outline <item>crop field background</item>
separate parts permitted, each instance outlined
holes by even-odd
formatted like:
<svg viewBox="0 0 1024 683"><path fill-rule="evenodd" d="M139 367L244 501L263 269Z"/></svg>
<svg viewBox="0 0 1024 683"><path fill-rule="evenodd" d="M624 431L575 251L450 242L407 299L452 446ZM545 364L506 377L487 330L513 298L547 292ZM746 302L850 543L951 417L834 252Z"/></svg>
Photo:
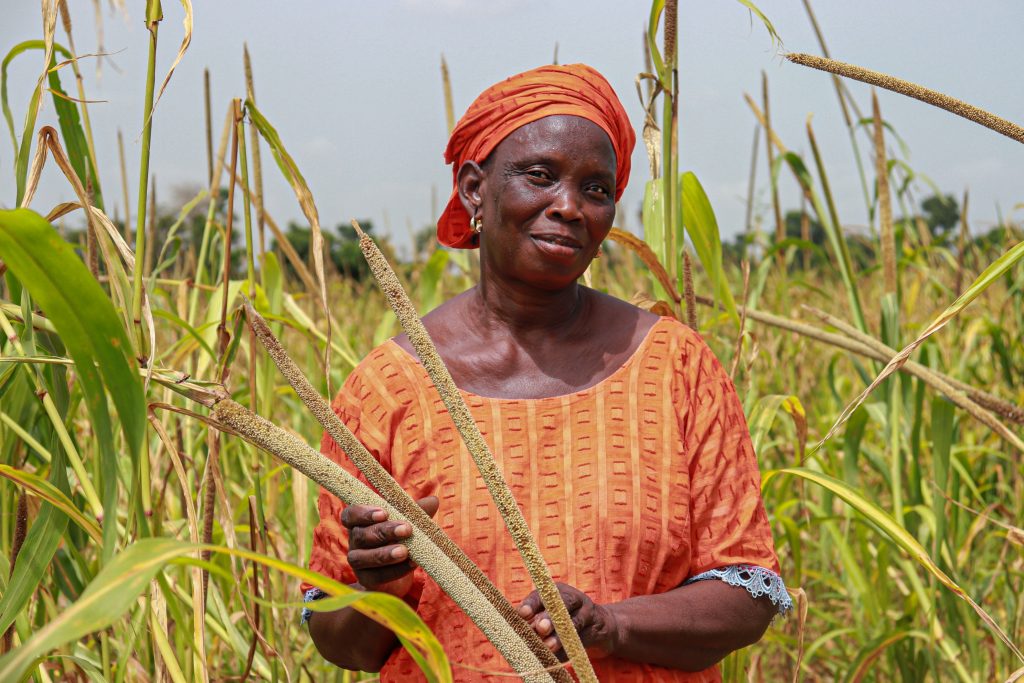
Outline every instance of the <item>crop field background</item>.
<svg viewBox="0 0 1024 683"><path fill-rule="evenodd" d="M9 137L0 161L13 167L14 185L0 187L0 325L0 681L370 681L323 662L299 620L299 582L308 580L334 595L325 608L353 600L402 632L440 682L454 666L400 601L352 594L304 569L316 520L316 483L228 428L211 407L227 397L315 447L324 429L275 366L248 326L244 303L251 302L319 393L328 398L367 351L401 330L360 250L355 227L324 231L298 155L273 125L277 104L249 68L237 100L211 102L210 91L194 93L208 123L184 141L209 162L198 193L174 205L153 200L150 136L176 135L160 116L159 94L177 86L167 54L186 61L194 19L191 4L147 2L148 79L139 118L122 125L142 133L128 158L98 158L91 122L104 111L90 100L83 76L98 26L72 25L63 4L44 0L38 34L3 38L3 110ZM820 73L820 87L836 93L857 165L836 170L821 154L809 119L800 139L782 139L772 125L768 85L746 97L757 131L753 139L745 232L724 240L707 194L678 147L678 108L687 91L678 71L673 2L654 0L637 87L650 115L637 140L659 160L633 173L643 191L641 230L617 232L586 276L588 285L696 326L731 373L745 408L763 474L763 494L795 613L771 627L762 642L725 659L726 681L1008 681L1024 675L1024 285L1024 230L1016 206L984 231L970 228L970 194L946 195L906 163L898 122L887 121L876 97L854 99L844 80ZM408 251L369 229L421 314L475 283L475 254L436 249L427 229ZM845 230L830 184L830 174L856 174L870 226ZM306 222L278 225L262 187L283 178ZM957 106L1008 148L1024 143L1020 126ZM25 63L38 79L28 91L8 89L8 71ZM776 44L771 19L743 0L760 39ZM40 185L64 198L51 206L34 199ZM453 119L449 72L437 76ZM920 100L943 105L936 95L914 91ZM950 113L948 126L975 126Z"/></svg>

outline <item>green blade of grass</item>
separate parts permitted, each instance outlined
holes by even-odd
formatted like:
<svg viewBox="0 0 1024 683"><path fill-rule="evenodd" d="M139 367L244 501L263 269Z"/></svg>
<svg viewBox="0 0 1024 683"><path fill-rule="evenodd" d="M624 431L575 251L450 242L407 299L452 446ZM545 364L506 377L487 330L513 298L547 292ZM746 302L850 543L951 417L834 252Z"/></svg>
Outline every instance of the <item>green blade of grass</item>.
<svg viewBox="0 0 1024 683"><path fill-rule="evenodd" d="M901 367L924 341L947 324L997 280L1010 270L1013 266L1024 258L1024 242L1019 242L986 268L976 280L951 304L930 323L921 334L892 358L881 372L856 399L845 408L829 431L822 439L818 447L834 435L856 409L878 385Z"/></svg>
<svg viewBox="0 0 1024 683"><path fill-rule="evenodd" d="M818 485L836 495L869 521L894 543L922 566L940 582L960 598L969 604L979 616L1019 660L1024 661L1024 655L991 616L965 592L963 588L944 572L938 566L918 540L885 511L845 483L826 474L803 468L786 468L766 471L762 478L763 486L776 476L786 474L800 477Z"/></svg>
<svg viewBox="0 0 1024 683"><path fill-rule="evenodd" d="M697 176L691 172L686 172L680 175L680 188L683 222L700 260L712 283L716 297L723 305L734 322L739 326L739 318L734 300L726 279L723 267L721 238L716 218L710 202Z"/></svg>
<svg viewBox="0 0 1024 683"><path fill-rule="evenodd" d="M105 461L104 471L108 474L117 470L113 433L114 429L108 406L108 392L116 407L128 450L133 462L137 462L145 432L145 404L136 364L127 335L109 299L73 250L44 218L29 210L0 211L0 257L29 292L59 332L68 353L74 360L98 443L101 460ZM104 505L112 503L108 487L116 482L107 482Z"/></svg>
<svg viewBox="0 0 1024 683"><path fill-rule="evenodd" d="M0 600L0 633L5 632L28 602L33 592L46 575L46 570L57 549L68 522L68 516L53 505L43 505L38 517L29 530L14 567L13 572ZM59 468L55 468L52 476L67 476Z"/></svg>
<svg viewBox="0 0 1024 683"><path fill-rule="evenodd" d="M325 346L325 376L328 396L332 394L330 377L332 328L327 295L323 256L324 252L324 241L319 220L319 215L311 192L295 161L287 151L276 130L262 114L252 101L247 99L245 103L245 110L262 137L266 140L279 167L291 186L310 225L312 238L312 250L314 265L318 281L320 302L327 322L326 333L327 342Z"/></svg>
<svg viewBox="0 0 1024 683"><path fill-rule="evenodd" d="M102 533L97 524L79 510L67 495L48 481L36 475L5 464L0 464L0 477L6 478L35 496L58 508L87 533L94 542L102 542Z"/></svg>
<svg viewBox="0 0 1024 683"><path fill-rule="evenodd" d="M0 659L0 680L18 680L43 655L58 647L105 628L116 621L135 604L137 598L149 585L151 580L169 563L192 564L203 562L194 558L198 546L169 538L149 538L136 542L109 562L88 586L77 601L35 632L26 642ZM415 612L403 601L390 595L358 591L331 579L281 560L250 551L212 545L198 547L229 554L265 565L316 586L334 598L313 608L334 609L349 605L391 629L407 644L416 647L430 667L425 673L430 681L449 683L452 679L447 658L440 644Z"/></svg>

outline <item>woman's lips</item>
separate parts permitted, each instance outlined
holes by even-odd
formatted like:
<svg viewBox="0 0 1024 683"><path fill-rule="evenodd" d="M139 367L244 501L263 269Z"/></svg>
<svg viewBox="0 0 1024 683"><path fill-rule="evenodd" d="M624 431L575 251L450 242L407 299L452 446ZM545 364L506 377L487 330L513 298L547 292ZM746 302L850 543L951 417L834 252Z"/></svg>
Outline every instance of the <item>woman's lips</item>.
<svg viewBox="0 0 1024 683"><path fill-rule="evenodd" d="M582 247L576 240L556 235L532 235L531 238L539 250L553 257L565 260L570 260L576 257Z"/></svg>

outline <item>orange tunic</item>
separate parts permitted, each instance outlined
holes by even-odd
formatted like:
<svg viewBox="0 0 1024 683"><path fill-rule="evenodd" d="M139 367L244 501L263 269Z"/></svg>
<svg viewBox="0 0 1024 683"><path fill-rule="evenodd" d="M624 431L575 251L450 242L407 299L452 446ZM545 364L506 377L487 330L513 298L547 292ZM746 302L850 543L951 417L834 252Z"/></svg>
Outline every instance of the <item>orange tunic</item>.
<svg viewBox="0 0 1024 683"><path fill-rule="evenodd" d="M628 362L591 388L563 396L525 400L487 398L462 392L525 516L555 579L577 587L600 603L665 592L708 570L739 564L755 565L779 573L768 521L760 495L760 477L742 408L730 379L700 336L672 318L658 320ZM391 340L372 351L348 378L333 407L341 418L414 499L433 494L441 499L436 521L515 605L533 589L529 575L474 464L422 365ZM462 611L418 568L409 600L451 657L456 681L509 680L480 674L479 669L509 672L509 666ZM321 490L310 568L340 581L354 584L355 576L347 561L347 531L340 525L341 501ZM720 681L717 666L699 673L685 673L608 657L593 662L600 681ZM411 656L399 647L382 670L382 682L423 680ZM357 470L329 436L324 436L322 451L354 474Z"/></svg>

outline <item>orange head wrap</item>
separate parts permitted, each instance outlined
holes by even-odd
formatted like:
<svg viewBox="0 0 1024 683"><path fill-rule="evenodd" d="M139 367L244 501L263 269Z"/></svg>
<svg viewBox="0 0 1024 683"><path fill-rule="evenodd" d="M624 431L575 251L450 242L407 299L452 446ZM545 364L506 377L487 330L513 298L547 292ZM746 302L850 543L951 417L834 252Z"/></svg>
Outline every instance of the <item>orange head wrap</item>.
<svg viewBox="0 0 1024 683"><path fill-rule="evenodd" d="M556 115L574 115L590 120L602 128L611 140L616 158L616 202L620 198L627 184L630 172L630 160L635 142L635 135L625 110L607 80L593 68L582 64L560 66L548 65L519 74L492 86L479 95L452 131L445 153L446 163L453 164L453 189L451 197L438 223L437 232L439 241L446 246L461 248L477 247L476 235L470 226L470 219L458 197L457 174L463 163L471 160L481 164L502 140L518 128L544 117Z"/></svg>

